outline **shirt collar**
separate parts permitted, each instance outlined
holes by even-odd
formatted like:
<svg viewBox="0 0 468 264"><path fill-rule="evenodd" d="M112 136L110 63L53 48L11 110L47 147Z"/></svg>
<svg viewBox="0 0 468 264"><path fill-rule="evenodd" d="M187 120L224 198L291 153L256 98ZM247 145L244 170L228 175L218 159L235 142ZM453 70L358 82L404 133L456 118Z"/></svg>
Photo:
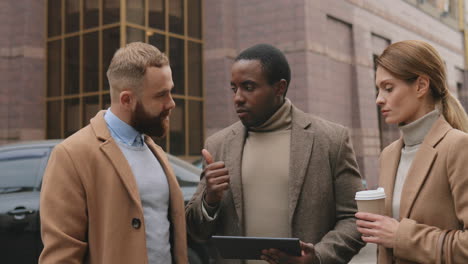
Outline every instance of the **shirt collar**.
<svg viewBox="0 0 468 264"><path fill-rule="evenodd" d="M125 144L132 146L143 146L143 134L140 133L131 126L126 123L114 114L112 112L110 107L105 113L104 118L112 136L117 140Z"/></svg>

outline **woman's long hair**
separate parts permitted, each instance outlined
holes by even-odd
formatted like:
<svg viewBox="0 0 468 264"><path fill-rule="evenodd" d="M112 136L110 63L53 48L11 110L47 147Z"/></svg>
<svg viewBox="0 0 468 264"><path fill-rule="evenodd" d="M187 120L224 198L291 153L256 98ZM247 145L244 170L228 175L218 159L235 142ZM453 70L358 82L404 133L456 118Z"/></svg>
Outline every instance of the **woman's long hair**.
<svg viewBox="0 0 468 264"><path fill-rule="evenodd" d="M381 55L376 60L378 66L382 67L398 79L404 80L411 84L421 75L425 75L429 78L431 95L435 101L437 107L451 126L464 132L468 132L468 116L458 100L452 94L448 89L446 76L445 65L439 54L434 47L423 41L415 40L408 40L394 43L387 47Z"/></svg>

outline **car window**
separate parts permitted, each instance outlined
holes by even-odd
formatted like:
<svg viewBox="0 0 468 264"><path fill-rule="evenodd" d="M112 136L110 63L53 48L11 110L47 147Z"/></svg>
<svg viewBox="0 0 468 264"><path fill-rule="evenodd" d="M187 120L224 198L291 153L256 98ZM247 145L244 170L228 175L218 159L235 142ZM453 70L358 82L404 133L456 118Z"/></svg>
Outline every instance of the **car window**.
<svg viewBox="0 0 468 264"><path fill-rule="evenodd" d="M180 187L181 186L188 186L197 185L199 180L199 174L195 174L195 173L184 168L176 164L172 164L173 169L175 174L178 179Z"/></svg>
<svg viewBox="0 0 468 264"><path fill-rule="evenodd" d="M42 173L44 160L47 158L48 151L43 149L24 149L20 150L13 150L0 152L0 193L4 193L15 192L25 190L31 190L35 188L37 184L37 177Z"/></svg>
<svg viewBox="0 0 468 264"><path fill-rule="evenodd" d="M199 181L200 175L202 170L183 160L177 157L173 156L169 154L168 157L175 174L178 179L180 185L183 186L191 186L196 185Z"/></svg>

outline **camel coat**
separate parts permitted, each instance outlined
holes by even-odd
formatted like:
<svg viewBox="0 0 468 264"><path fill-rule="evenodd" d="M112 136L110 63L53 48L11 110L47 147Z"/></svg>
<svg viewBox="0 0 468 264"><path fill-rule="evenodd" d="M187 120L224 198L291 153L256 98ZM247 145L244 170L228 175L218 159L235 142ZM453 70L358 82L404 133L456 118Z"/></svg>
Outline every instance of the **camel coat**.
<svg viewBox="0 0 468 264"><path fill-rule="evenodd" d="M400 224L396 234L395 249L386 249L380 246L378 258L380 264L438 263L455 264L468 263L468 232L466 232L468 221L468 135L451 127L442 116L434 124L421 145L408 172L402 191L400 206ZM385 187L386 197L385 211L388 216L392 216L392 204L394 184L403 144L402 137L383 150L380 160L380 186Z"/></svg>
<svg viewBox="0 0 468 264"><path fill-rule="evenodd" d="M334 264L347 263L359 250L363 245L356 227L354 215L356 211L355 192L362 189L361 180L351 143L346 128L305 113L293 106L291 135L289 181L289 228L290 237L296 237L308 243L313 243L322 264ZM243 149L247 131L240 121L207 139L205 146L213 156L215 161L224 161L230 176L230 188L224 195L217 218L213 221L207 221L202 212L202 198L205 191L205 180L201 181L196 192L186 208L188 231L193 237L199 240L207 240L213 235L227 235L240 236L244 235L241 165ZM216 263L241 263L237 260L223 260L218 255Z"/></svg>
<svg viewBox="0 0 468 264"><path fill-rule="evenodd" d="M90 124L65 140L53 149L43 180L40 203L41 229L44 246L39 262L43 264L68 263L121 264L143 264L148 262L147 257L145 226L142 207L135 178L125 157L111 135L103 118L105 111L101 111L92 119ZM187 263L187 247L183 197L174 173L163 150L152 141L149 137L145 136L145 142L158 159L167 176L170 194L170 202L168 215L171 225L171 248L174 263Z"/></svg>

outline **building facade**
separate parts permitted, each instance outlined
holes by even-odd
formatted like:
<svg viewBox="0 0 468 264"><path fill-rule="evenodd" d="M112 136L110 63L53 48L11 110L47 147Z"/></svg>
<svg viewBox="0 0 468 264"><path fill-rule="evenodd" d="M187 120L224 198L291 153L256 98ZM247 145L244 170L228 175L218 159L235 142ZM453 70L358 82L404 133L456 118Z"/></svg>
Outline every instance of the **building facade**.
<svg viewBox="0 0 468 264"><path fill-rule="evenodd" d="M29 140L64 138L72 134L88 123L98 110L108 108L110 104L109 87L106 75L107 68L115 51L129 42L140 41L154 45L167 54L170 59L175 86L172 93L177 107L173 110L170 126L170 132L166 138L158 141L161 146L173 154L190 159L198 158L204 139L204 106L203 71L202 0L43 0L11 1L0 2L0 68L0 82L2 86L0 90L0 144Z"/></svg>
<svg viewBox="0 0 468 264"><path fill-rule="evenodd" d="M110 106L109 85L106 75L107 68L115 51L129 42L140 41L154 45L167 54L170 60L175 86L172 93L177 107L173 110L168 137L157 142L169 152L183 157L198 156L203 139L203 135L202 42L202 19L201 1L170 0L47 0L47 46L46 111L46 138L65 138L87 124L99 109L106 109Z"/></svg>
<svg viewBox="0 0 468 264"><path fill-rule="evenodd" d="M44 29L45 25L44 10L45 12L44 0L35 1L0 1L0 144L24 140L42 139L45 137L44 110L45 64L45 54L44 50L45 42Z"/></svg>
<svg viewBox="0 0 468 264"><path fill-rule="evenodd" d="M449 86L464 104L468 103L468 94L465 84L466 39L465 0L208 0L31 0L17 1L0 1L0 103L0 144L25 140L66 137L86 125L98 110L109 107L109 87L105 74L114 51L129 42L143 41L154 45L169 55L175 84L174 95L177 107L172 113L169 137L159 142L170 153L190 159L198 157L206 137L238 120L232 104L232 93L229 88L231 66L234 58L243 49L258 43L271 43L284 51L292 67L292 81L287 95L294 104L305 111L349 127L360 168L370 187L375 187L378 173L378 157L381 149L400 136L398 128L384 124L375 105L374 60L389 43L407 39L422 39L434 45L446 62Z"/></svg>
<svg viewBox="0 0 468 264"><path fill-rule="evenodd" d="M384 124L375 103L376 95L374 58L380 54L386 46L393 42L408 39L422 39L435 46L445 60L448 74L448 84L451 90L463 100L466 88L463 84L465 64L464 53L464 22L460 23L465 13L463 6L464 1L446 0L274 0L267 1L255 0L205 0L205 12L214 16L205 15L205 85L207 94L206 101L206 130L209 135L238 120L233 107L232 94L229 90L230 68L235 57L240 51L254 44L267 42L276 46L285 52L292 69L292 79L287 95L295 105L305 111L346 126L350 129L353 143L362 175L367 179L368 187L373 188L377 186L378 172L378 159L381 149L400 136L397 127Z"/></svg>

